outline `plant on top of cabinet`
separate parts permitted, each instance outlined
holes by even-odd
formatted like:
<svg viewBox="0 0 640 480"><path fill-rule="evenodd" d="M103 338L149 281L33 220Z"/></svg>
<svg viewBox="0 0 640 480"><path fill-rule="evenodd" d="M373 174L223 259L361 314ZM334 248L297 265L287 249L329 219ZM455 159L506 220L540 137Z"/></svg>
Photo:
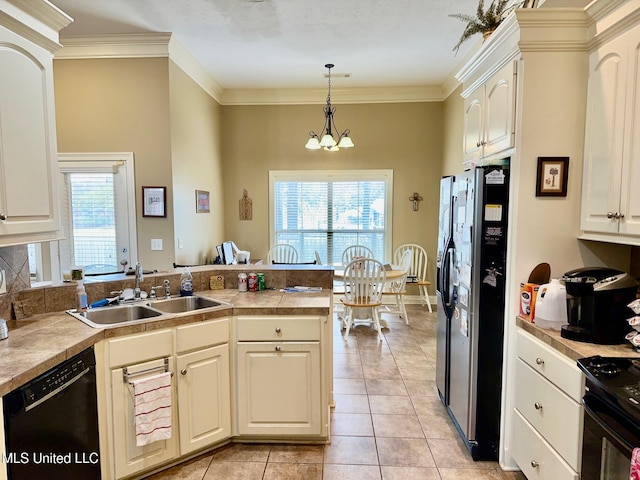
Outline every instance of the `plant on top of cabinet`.
<svg viewBox="0 0 640 480"><path fill-rule="evenodd" d="M493 0L487 9L484 8L484 0L479 0L475 16L473 15L459 13L455 14L450 14L449 17L456 18L468 22L460 38L453 51L457 53L461 45L472 36L480 32L485 39L499 26L509 13L516 8L529 3L528 1L515 3L509 6L510 0Z"/></svg>

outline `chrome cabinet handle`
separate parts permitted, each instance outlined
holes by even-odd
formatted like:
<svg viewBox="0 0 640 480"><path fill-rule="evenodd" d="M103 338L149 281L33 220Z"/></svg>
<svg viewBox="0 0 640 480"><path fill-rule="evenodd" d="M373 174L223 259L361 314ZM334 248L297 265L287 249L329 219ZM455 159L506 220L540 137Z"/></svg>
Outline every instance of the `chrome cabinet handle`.
<svg viewBox="0 0 640 480"><path fill-rule="evenodd" d="M531 465L533 468L537 468L539 466L539 462L535 460L533 460L531 461Z"/></svg>
<svg viewBox="0 0 640 480"><path fill-rule="evenodd" d="M607 214L607 218L611 219L615 217L615 214L612 212L608 212Z"/></svg>
<svg viewBox="0 0 640 480"><path fill-rule="evenodd" d="M623 219L625 215L623 214L617 213L616 211L616 217L614 218L619 219Z"/></svg>
<svg viewBox="0 0 640 480"><path fill-rule="evenodd" d="M537 402L536 403L535 401L534 406L536 410L541 410L543 407L541 403Z"/></svg>
<svg viewBox="0 0 640 480"><path fill-rule="evenodd" d="M0 221L3 221L7 219L7 215L3 213L0 213Z"/></svg>
<svg viewBox="0 0 640 480"><path fill-rule="evenodd" d="M281 350L281 346L276 346L275 349L275 351L280 352Z"/></svg>
<svg viewBox="0 0 640 480"><path fill-rule="evenodd" d="M279 334L281 333L281 329L280 327L276 327L275 330L275 332Z"/></svg>
<svg viewBox="0 0 640 480"><path fill-rule="evenodd" d="M476 147L480 147L481 146L481 142L479 141L477 142L476 143Z"/></svg>
<svg viewBox="0 0 640 480"><path fill-rule="evenodd" d="M182 375L186 375L187 374L187 370L186 369L182 369L181 372Z"/></svg>
<svg viewBox="0 0 640 480"><path fill-rule="evenodd" d="M539 357L537 358L536 359L536 364L538 365L542 365L544 364L544 360Z"/></svg>

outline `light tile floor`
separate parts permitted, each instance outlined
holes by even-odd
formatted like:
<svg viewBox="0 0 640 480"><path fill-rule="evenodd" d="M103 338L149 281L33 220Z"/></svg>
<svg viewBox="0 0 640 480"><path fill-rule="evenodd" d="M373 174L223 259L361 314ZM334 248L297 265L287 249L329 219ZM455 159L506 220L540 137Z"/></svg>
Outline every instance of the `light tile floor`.
<svg viewBox="0 0 640 480"><path fill-rule="evenodd" d="M409 327L398 316L384 315L390 329L383 329L383 341L366 325L358 326L351 332L348 341L343 341L337 320L334 331L334 374L335 408L331 419L332 434L331 445L309 446L232 444L147 478L151 480L171 479L182 480L298 480L455 480L525 480L521 472L503 472L496 462L473 462L439 399L435 385L435 354L436 314L418 305L408 305Z"/></svg>

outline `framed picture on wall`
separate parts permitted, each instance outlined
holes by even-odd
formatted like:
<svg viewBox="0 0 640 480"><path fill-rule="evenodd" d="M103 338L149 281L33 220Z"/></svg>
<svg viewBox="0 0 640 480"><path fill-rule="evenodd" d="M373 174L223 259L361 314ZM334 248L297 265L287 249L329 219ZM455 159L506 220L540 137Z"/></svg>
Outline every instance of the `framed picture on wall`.
<svg viewBox="0 0 640 480"><path fill-rule="evenodd" d="M166 187L158 186L143 186L142 189L143 203L142 217L161 217L166 218Z"/></svg>
<svg viewBox="0 0 640 480"><path fill-rule="evenodd" d="M208 191L196 190L196 213L210 213L210 196Z"/></svg>
<svg viewBox="0 0 640 480"><path fill-rule="evenodd" d="M567 197L567 192L569 157L538 157L536 192L536 196L556 196Z"/></svg>

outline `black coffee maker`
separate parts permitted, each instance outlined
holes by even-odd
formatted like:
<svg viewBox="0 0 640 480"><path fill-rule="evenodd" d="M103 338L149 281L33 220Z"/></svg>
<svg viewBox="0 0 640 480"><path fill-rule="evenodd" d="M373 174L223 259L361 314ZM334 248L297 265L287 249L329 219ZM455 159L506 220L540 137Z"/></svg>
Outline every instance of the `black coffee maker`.
<svg viewBox="0 0 640 480"><path fill-rule="evenodd" d="M561 326L561 336L568 339L599 344L620 344L625 342L625 335L629 332L630 328L626 320L633 313L626 306L636 298L638 283L635 279L626 273L618 270L601 267L586 267L566 272L561 279L566 286L568 325Z"/></svg>

